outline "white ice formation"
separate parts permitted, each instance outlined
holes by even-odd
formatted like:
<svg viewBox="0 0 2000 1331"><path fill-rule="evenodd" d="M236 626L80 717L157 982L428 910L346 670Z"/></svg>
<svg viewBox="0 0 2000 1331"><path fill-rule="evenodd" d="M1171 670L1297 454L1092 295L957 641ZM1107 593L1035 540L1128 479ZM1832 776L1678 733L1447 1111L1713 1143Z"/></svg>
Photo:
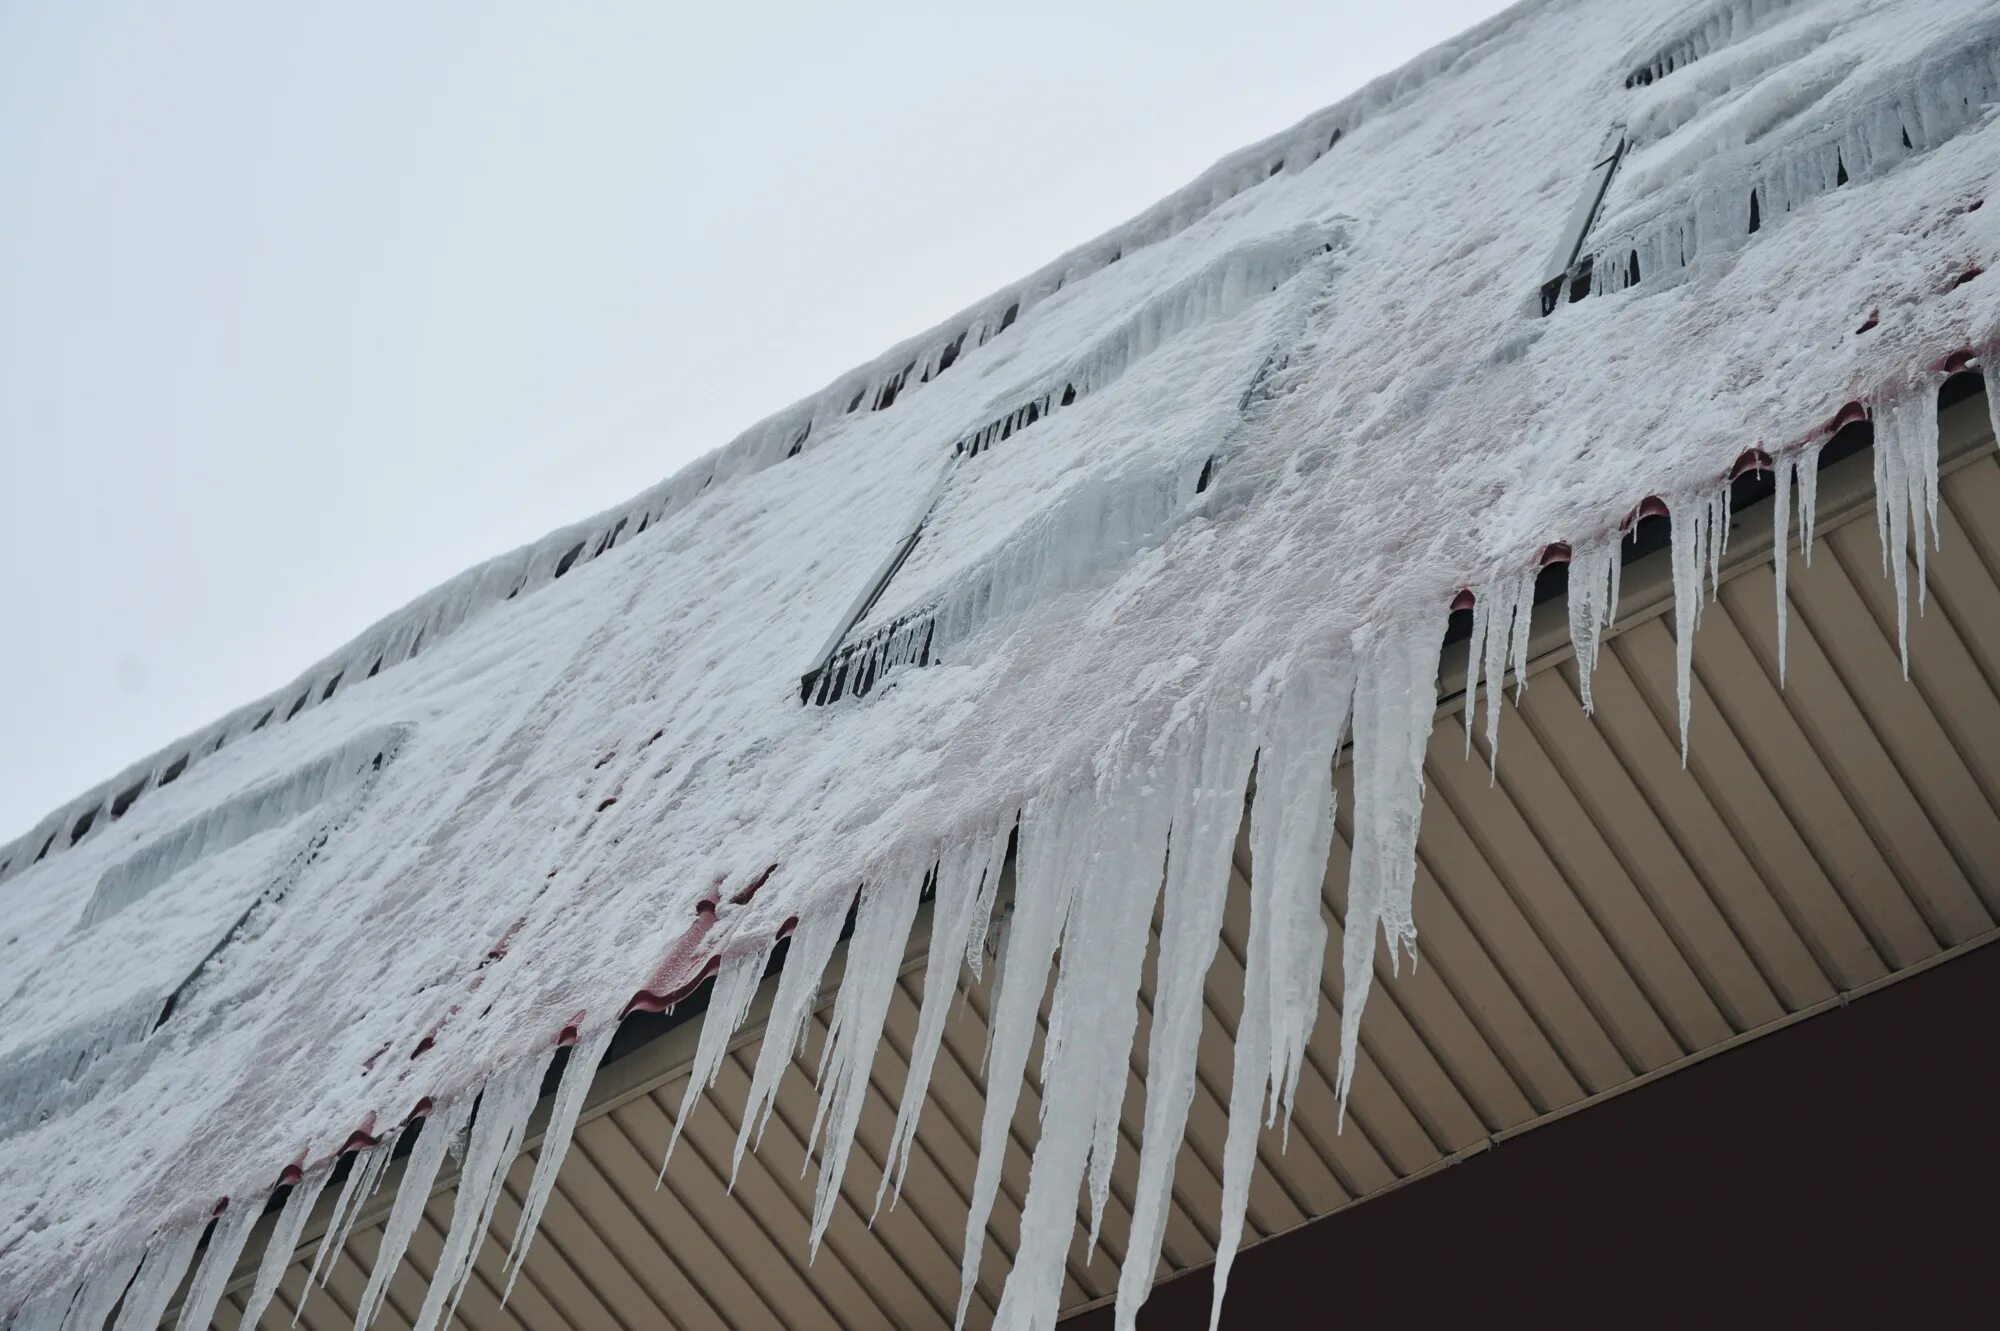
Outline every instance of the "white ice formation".
<svg viewBox="0 0 2000 1331"><path fill-rule="evenodd" d="M1776 477L1778 550L1810 549L1820 454L1843 423L1872 418L1879 526L1903 628L1938 531L1937 390L2000 342L2000 208L1984 206L1999 152L2000 14L1970 0L1709 0L1665 18L1652 6L1529 0L1213 169L1151 210L831 384L628 504L477 567L389 617L291 683L67 803L0 855L0 1324L39 1331L150 1319L192 1263L177 1325L203 1327L278 1179L294 1181L252 1301L295 1259L303 1212L353 1149L310 1266L323 1274L378 1185L396 1187L358 1320L371 1320L434 1187L457 1180L454 1220L420 1320L448 1317L559 1042L571 1043L506 1269L518 1270L621 1014L709 990L685 1122L784 946L737 1145L753 1146L827 984L833 995L816 1137L818 1238L839 1190L890 998L906 965L923 969L919 1030L876 1205L893 1206L956 987L985 969L991 1048L962 1261L969 1301L1051 982L1027 1216L1000 1307L1008 1326L1050 1325L1074 1226L1103 1218L1128 1070L1144 1061L1143 1131L1117 1308L1125 1326L1151 1285L1192 1089L1204 983L1233 875L1248 872L1251 917L1217 1229L1223 1280L1241 1236L1259 1129L1287 1121L1326 962L1317 895L1334 827L1333 765L1353 764L1352 848L1340 960L1339 1092L1352 1087L1374 967L1415 963L1414 860L1447 605L1471 589L1464 720L1497 765L1502 686L1529 665L1540 569L1568 550L1568 633L1583 691L1616 608L1626 542L1669 522L1682 734L1690 741L1699 609L1724 574L1733 476L1745 457ZM924 504L921 537L851 636L881 688L801 706L798 679ZM1543 264L1613 128L1627 148L1581 244L1592 277L1543 316ZM1142 1040L1136 995L1149 969L1159 978ZM1231 860L1249 800L1248 867ZM1792 556L1779 556L1780 643Z"/></svg>

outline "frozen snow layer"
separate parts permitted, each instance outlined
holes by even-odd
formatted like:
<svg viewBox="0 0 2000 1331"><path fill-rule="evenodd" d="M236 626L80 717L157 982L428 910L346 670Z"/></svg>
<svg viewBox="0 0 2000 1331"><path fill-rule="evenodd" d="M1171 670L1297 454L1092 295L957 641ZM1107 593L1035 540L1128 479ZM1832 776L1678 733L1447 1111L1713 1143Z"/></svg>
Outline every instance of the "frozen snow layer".
<svg viewBox="0 0 2000 1331"><path fill-rule="evenodd" d="M1591 285L1598 293L1680 280L1697 257L1727 253L1851 182L1873 180L1983 122L2000 89L2000 14L1968 12L1914 15L1907 7L1843 0L1787 5L1740 1L1715 6L1716 16L1743 20L1741 33L1709 32L1703 65L1636 94L1623 168L1611 183L1594 238Z"/></svg>
<svg viewBox="0 0 2000 1331"><path fill-rule="evenodd" d="M1103 1087L1091 1063L1129 1044L1126 931L1163 898L1163 938L1190 973L1212 956L1216 873L1255 770L1253 889L1276 931L1329 817L1312 764L1350 725L1357 765L1352 910L1406 953L1417 938L1408 895L1440 625L1461 588L1478 592L1488 681L1518 667L1517 613L1545 545L1575 551L1581 656L1609 615L1620 525L1649 496L1675 517L1677 588L1689 631L1727 533L1722 487L1748 449L1780 468L1809 519L1812 452L1842 416L1871 410L1882 424L1884 529L1894 547L1930 534L1931 397L1946 369L1996 343L2000 209L1983 207L2000 149L1991 106L1992 10L1965 0L1705 4L1683 16L1698 58L1627 88L1664 18L1648 3L1527 3L1215 169L1153 210L833 384L632 503L471 571L379 625L303 677L72 802L0 854L0 1312L30 1320L233 1199L224 1221L260 1203L288 1165L315 1181L350 1138L427 1112L391 1222L391 1258L458 1137L482 1171L519 1129L520 1087L492 1080L587 1032L587 1051L632 1003L662 1007L721 971L733 1019L758 956L792 933L744 1133L751 1138L859 891L860 923L837 1002L820 1195L830 1197L917 891L935 879L949 947L978 953L996 897L995 847L1019 821L1018 873L993 1024L988 1141L1003 1140L1052 972L1064 1012L1043 1072L1075 1093L1048 1104L1033 1210L1063 1231L1028 1235L1007 1317L1043 1325L1078 1192L1103 1178ZM1682 269L1540 315L1541 269L1610 126L1685 139L1683 186L1639 143L1618 218L1690 198L1702 228L1742 233L1678 252ZM937 614L946 650L859 698L802 708L796 682L950 465L963 466L883 615ZM1145 1291L1158 1204L1186 1108L1190 1005L1174 988L1153 1023L1128 1312ZM1280 1104L1303 1037L1297 998L1315 962L1271 934L1241 1093ZM1791 170L1853 134L1881 151L1785 197L1790 211L1751 232L1748 197L1705 211L1700 185L1750 181L1751 155ZM1342 1026L1361 1021L1374 935L1349 920ZM957 445L1055 393L1029 424L974 452ZM977 1238L998 1177L983 1158L971 1201ZM1727 108L1746 99L1800 112L1744 119ZM1078 948L1105 956L1102 974L1068 973ZM1833 84L1819 49L1854 62Z"/></svg>

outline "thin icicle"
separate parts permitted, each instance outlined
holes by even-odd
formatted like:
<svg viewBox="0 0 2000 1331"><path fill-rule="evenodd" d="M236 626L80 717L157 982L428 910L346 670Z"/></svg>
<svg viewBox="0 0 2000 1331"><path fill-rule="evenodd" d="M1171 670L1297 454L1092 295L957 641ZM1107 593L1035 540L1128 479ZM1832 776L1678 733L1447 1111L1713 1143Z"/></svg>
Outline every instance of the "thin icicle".
<svg viewBox="0 0 2000 1331"><path fill-rule="evenodd" d="M1485 686L1485 723L1490 765L1497 772L1498 733L1505 678L1510 668L1515 674L1516 698L1524 687L1534 598L1535 573L1530 571L1494 581L1476 590L1475 618L1481 605L1488 607L1484 622L1474 629L1479 642Z"/></svg>
<svg viewBox="0 0 2000 1331"><path fill-rule="evenodd" d="M982 982L984 961L988 946L994 926L994 913L1012 830L1011 826L1000 831L993 853L993 868L981 881L970 909L968 930L962 950L974 983Z"/></svg>
<svg viewBox="0 0 2000 1331"><path fill-rule="evenodd" d="M1486 587L1474 592L1473 620L1468 645L1463 711L1465 757L1469 760L1472 754L1476 698L1491 624L1492 597Z"/></svg>
<svg viewBox="0 0 2000 1331"><path fill-rule="evenodd" d="M1268 1122L1289 1122L1296 1083L1318 1009L1326 934L1321 908L1321 886L1335 824L1332 771L1352 701L1354 674L1308 666L1294 670L1279 696L1258 756L1256 796L1252 807L1250 923L1245 963L1243 1010L1236 1033L1210 1328L1217 1325L1248 1202L1261 1109L1269 1104Z"/></svg>
<svg viewBox="0 0 2000 1331"><path fill-rule="evenodd" d="M1522 573L1513 597L1513 614L1510 637L1509 667L1514 675L1515 697L1516 703L1526 688L1537 570ZM1494 751L1497 759L1497 738Z"/></svg>
<svg viewBox="0 0 2000 1331"><path fill-rule="evenodd" d="M1570 634L1576 661L1580 699L1586 715L1593 712L1592 678L1599 656L1602 632L1611 624L1616 606L1616 592L1620 562L1620 543L1616 535L1574 548L1569 566L1568 591Z"/></svg>
<svg viewBox="0 0 2000 1331"><path fill-rule="evenodd" d="M708 1007L701 1022L699 1037L691 1071L672 1129L656 1183L663 1182L671 1156L685 1125L703 1092L713 1085L734 1033L741 1025L756 994L771 952L769 946L723 959L713 981Z"/></svg>
<svg viewBox="0 0 2000 1331"><path fill-rule="evenodd" d="M182 1301L175 1331L204 1331L208 1328L223 1291L244 1249L251 1231L260 1215L261 1207L249 1197L233 1201L213 1228L201 1261Z"/></svg>
<svg viewBox="0 0 2000 1331"><path fill-rule="evenodd" d="M1935 408L1935 385L1927 383L1881 405L1876 414L1873 452L1878 535L1882 541L1884 569L1894 583L1897 604L1898 644L1904 678L1908 679L1909 551L1914 544L1919 610L1924 606L1928 546L1936 539L1938 504L1938 423Z"/></svg>
<svg viewBox="0 0 2000 1331"><path fill-rule="evenodd" d="M845 905L806 916L792 934L747 1097L734 1150L731 1175L732 1188L746 1147L759 1139L773 1104L781 1076L790 1063L817 995L818 986L845 923Z"/></svg>
<svg viewBox="0 0 2000 1331"><path fill-rule="evenodd" d="M329 1258L340 1250L335 1235L341 1235L344 1242L344 1227L350 1211L358 1209L355 1196L365 1176L373 1148L357 1153L335 1199L326 1230L322 1234L303 1288L309 1292L316 1282L324 1279L322 1272L330 1266ZM292 1325L297 1326L306 1299L301 1298L293 1316Z"/></svg>
<svg viewBox="0 0 2000 1331"><path fill-rule="evenodd" d="M1514 615L1514 584L1495 582L1480 590L1479 599L1493 601L1484 648L1485 704L1485 729L1491 770L1497 772L1497 746L1509 641Z"/></svg>
<svg viewBox="0 0 2000 1331"><path fill-rule="evenodd" d="M952 999L958 991L958 972L968 955L970 939L982 909L990 915L993 896L1005 858L1007 835L1005 829L956 844L940 859L933 901L931 940L926 961L922 1006L909 1060L909 1068L874 1206L878 1213L886 1195L900 1196L911 1148Z"/></svg>
<svg viewBox="0 0 2000 1331"><path fill-rule="evenodd" d="M336 1200L307 1277L307 1288L314 1283L324 1284L362 1209L375 1190L394 1152L395 1143L400 1133L399 1129L390 1132L374 1145L358 1151L351 1162L348 1173Z"/></svg>
<svg viewBox="0 0 2000 1331"><path fill-rule="evenodd" d="M619 1026L613 1021L572 1047L537 1155L535 1168L505 1261L506 1283L500 1298L504 1306L522 1268L569 1145L595 1073Z"/></svg>
<svg viewBox="0 0 2000 1331"><path fill-rule="evenodd" d="M1148 1061L1144 1124L1128 1249L1121 1268L1116 1310L1118 1326L1129 1329L1151 1287L1164 1230L1174 1164L1181 1146L1194 1087L1195 1053L1201 1027L1205 977L1216 950L1237 830L1241 823L1255 739L1246 718L1218 711L1207 720L1199 765L1178 796L1171 834ZM1433 634L1427 645L1434 680L1439 637Z"/></svg>
<svg viewBox="0 0 2000 1331"><path fill-rule="evenodd" d="M205 1226L194 1223L157 1238L148 1249L119 1310L112 1331L154 1331L160 1324L168 1304L186 1272Z"/></svg>
<svg viewBox="0 0 2000 1331"><path fill-rule="evenodd" d="M299 1245L302 1231L317 1198L331 1172L330 1167L322 1166L308 1171L291 1189L273 1227L251 1289L246 1297L242 1325L256 1326L273 1297Z"/></svg>
<svg viewBox="0 0 2000 1331"><path fill-rule="evenodd" d="M470 1120L475 1096L466 1093L439 1111L434 1111L417 1134L416 1143L405 1160L404 1173L382 1233L375 1262L356 1310L356 1331L365 1331L379 1310L389 1282L401 1260L420 1218L446 1154Z"/></svg>
<svg viewBox="0 0 2000 1331"><path fill-rule="evenodd" d="M490 1223L502 1181L521 1146L528 1120L535 1107L550 1054L533 1059L493 1076L482 1089L455 1190L453 1211L445 1244L437 1262L423 1303L413 1325L413 1331L433 1331L451 1321Z"/></svg>
<svg viewBox="0 0 2000 1331"><path fill-rule="evenodd" d="M62 1331L101 1331L113 1308L133 1278L143 1256L139 1249L119 1255L97 1268L86 1278L61 1323Z"/></svg>
<svg viewBox="0 0 2000 1331"><path fill-rule="evenodd" d="M1793 480L1798 463L1797 458L1780 458L1775 467L1775 489L1772 508L1774 525L1773 540L1778 673L1780 688L1784 685L1786 674L1788 626L1788 605L1787 592L1789 549L1789 523L1792 498Z"/></svg>
<svg viewBox="0 0 2000 1331"><path fill-rule="evenodd" d="M1371 983L1377 925L1385 936L1393 971L1404 947L1414 955L1416 937L1410 903L1415 874L1415 852L1423 791L1423 756L1435 707L1436 626L1421 622L1387 636L1363 661L1357 679L1353 709L1354 826L1343 943L1343 988L1340 1055L1336 1087L1343 1114L1353 1079L1361 1017Z"/></svg>
<svg viewBox="0 0 2000 1331"><path fill-rule="evenodd" d="M1725 486L1699 495L1683 497L1670 505L1672 578L1674 587L1678 712L1683 767L1686 763L1692 702L1692 662L1693 640L1703 604L1703 584L1705 575L1713 582L1719 577L1719 565L1730 490Z"/></svg>
<svg viewBox="0 0 2000 1331"><path fill-rule="evenodd" d="M1909 671L1907 658L1909 507L1908 480L1904 462L1894 428L1884 413L1877 417L1873 453L1877 527L1884 574L1892 579L1897 606L1898 645L1906 680Z"/></svg>
<svg viewBox="0 0 2000 1331"><path fill-rule="evenodd" d="M1819 464L1824 442L1802 449L1789 463L1781 462L1778 468L1776 563L1779 681L1782 688L1786 676L1789 609L1788 594L1787 489L1796 489L1799 545L1804 565L1810 567L1813 550Z"/></svg>
<svg viewBox="0 0 2000 1331"><path fill-rule="evenodd" d="M1708 524L1709 546L1707 559L1711 596L1720 596L1720 575L1729 537L1732 511L1729 501L1729 491L1725 486L1711 510Z"/></svg>
<svg viewBox="0 0 2000 1331"><path fill-rule="evenodd" d="M1991 435L1996 441L2000 441L2000 393L1995 393L1989 390L1985 394L1989 410L1989 422ZM1990 385L1992 375L1991 362L1993 358L1989 355L1981 358L1982 374Z"/></svg>
<svg viewBox="0 0 2000 1331"><path fill-rule="evenodd" d="M1051 1327L1056 1319L1078 1187L1089 1165L1092 1225L1089 1243L1094 1246L1117 1141L1118 1111L1124 1100L1150 921L1159 893L1176 793L1188 787L1193 753L1179 753L1155 766L1148 761L1124 767L1097 790L1084 861L1076 867L1043 1061L1040 1138L1035 1149L1017 1249L996 1319L998 1326Z"/></svg>
<svg viewBox="0 0 2000 1331"><path fill-rule="evenodd" d="M808 1143L819 1139L823 1124L824 1132L809 1249L814 1255L830 1221L868 1087L868 1074L874 1062L921 895L925 875L908 871L890 874L863 887L841 987L835 1003L821 1064L822 1089Z"/></svg>
<svg viewBox="0 0 2000 1331"><path fill-rule="evenodd" d="M1609 588L1606 611L1605 626L1608 629L1615 626L1618 607L1621 601L1623 556L1621 547L1621 554L1609 562Z"/></svg>
<svg viewBox="0 0 2000 1331"><path fill-rule="evenodd" d="M1810 567L1815 536L1818 470L1824 443L1812 445L1803 450L1797 460L1795 478L1797 493L1800 549L1805 567Z"/></svg>
<svg viewBox="0 0 2000 1331"><path fill-rule="evenodd" d="M1004 952L989 1016L989 1047L979 1154L967 1217L962 1259L961 1289L955 1324L962 1327L976 1280L987 1222L997 1191L1009 1133L1035 1030L1037 1015L1075 883L1074 869L1087 827L1082 797L1038 797L1022 811L1014 908L1006 928Z"/></svg>

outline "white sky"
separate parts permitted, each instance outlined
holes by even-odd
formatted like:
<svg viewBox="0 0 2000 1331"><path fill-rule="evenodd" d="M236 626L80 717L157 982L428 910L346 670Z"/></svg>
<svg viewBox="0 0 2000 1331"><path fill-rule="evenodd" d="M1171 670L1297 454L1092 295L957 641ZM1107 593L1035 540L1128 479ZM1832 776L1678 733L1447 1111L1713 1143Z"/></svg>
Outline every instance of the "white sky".
<svg viewBox="0 0 2000 1331"><path fill-rule="evenodd" d="M0 841L125 764L285 681L372 621L467 566L625 498L847 369L1151 204L1230 150L1272 133L1502 7L1493 0L1275 0L942 4L425 3L0 0L0 695Z"/></svg>

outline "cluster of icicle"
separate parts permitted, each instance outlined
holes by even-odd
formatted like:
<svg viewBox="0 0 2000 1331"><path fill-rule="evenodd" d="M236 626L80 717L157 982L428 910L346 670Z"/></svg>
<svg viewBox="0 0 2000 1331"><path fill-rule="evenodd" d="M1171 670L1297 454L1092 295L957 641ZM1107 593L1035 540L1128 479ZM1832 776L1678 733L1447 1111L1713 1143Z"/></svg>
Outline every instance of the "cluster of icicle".
<svg viewBox="0 0 2000 1331"><path fill-rule="evenodd" d="M1340 227L1305 226L1234 248L1151 298L1049 378L1045 390L957 441L955 454L976 455L1053 413L1111 385L1136 363L1188 328L1224 321L1271 294L1321 256L1331 253L1344 233Z"/></svg>
<svg viewBox="0 0 2000 1331"><path fill-rule="evenodd" d="M922 334L907 340L801 401L767 418L629 502L467 570L376 624L289 684L132 765L49 815L16 840L0 845L0 882L121 817L137 797L177 779L188 765L232 742L330 700L339 689L395 667L502 603L532 592L685 508L712 485L777 465L834 435L833 425L864 406L885 409L913 382L928 382L1066 286L1106 269L1137 249L1171 239L1239 195L1275 177L1304 170L1329 152L1343 136L1409 98L1483 46L1508 18L1504 15L1478 26L1263 142L1238 150L1145 212Z"/></svg>
<svg viewBox="0 0 2000 1331"><path fill-rule="evenodd" d="M1076 586L1121 562L1132 550L1159 538L1205 484L1206 469L1176 466L1137 477L1102 478L1083 484L968 575L957 578L946 597L868 629L834 654L816 693L818 702L865 695L890 672L912 664L930 664L979 627ZM1003 441L1114 382L1139 361L1188 328L1228 319L1273 294L1337 248L1341 227L1306 226L1232 250L1149 301L1050 379L1047 390L956 442L946 475L926 501L916 526L919 539L960 468ZM1290 319L1239 403L1240 416L1297 328ZM1299 294L1307 298L1320 288L1305 284Z"/></svg>
<svg viewBox="0 0 2000 1331"><path fill-rule="evenodd" d="M348 812L369 790L384 765L392 759L411 728L400 726L371 727L282 777L259 784L175 828L104 870L75 929L79 934L97 927L136 904L182 869L325 804ZM115 1009L57 1032L39 1044L0 1059L0 1139L98 1095L107 1084L127 1082L141 1071L150 1051L146 1044L175 995L202 974L201 966L168 987L133 993ZM297 837L300 855L327 826L321 819ZM259 901L283 891L283 882L270 885Z"/></svg>
<svg viewBox="0 0 2000 1331"><path fill-rule="evenodd" d="M830 666L837 675L829 696L868 693L884 676L907 665L933 663L981 628L1101 576L1104 569L1117 566L1135 550L1158 540L1196 497L1200 468L1185 465L1132 476L1087 481L967 574L955 580L948 595L931 606L901 617L843 647Z"/></svg>
<svg viewBox="0 0 2000 1331"><path fill-rule="evenodd" d="M921 1012L877 1207L899 1186L961 970L978 978L1011 835L1019 836L1005 946L992 1004L980 1152L966 1223L960 1313L969 1305L1016 1102L1052 972L1055 992L1040 1066L1043 1113L1020 1233L998 1320L1003 1327L1053 1325L1077 1195L1087 1188L1094 1239L1107 1197L1137 1019L1138 996L1155 906L1162 916L1137 1193L1119 1306L1127 1321L1151 1287L1170 1203L1171 1176L1192 1098L1204 979L1217 947L1237 834L1254 767L1258 790L1252 818L1252 932L1226 1163L1225 1267L1240 1233L1258 1127L1286 1114L1318 1003L1325 936L1318 891L1333 832L1333 767L1351 723L1358 786L1340 1085L1349 1085L1377 923L1397 943L1414 943L1410 906L1423 753L1436 700L1436 623L1394 632L1356 664L1298 662L1263 715L1221 711L1157 747L1107 768L1088 791L1031 800L1018 816L948 846L931 862L880 876L859 891L852 938L819 1069L822 1095L812 1134L822 1160L812 1231L815 1248L829 1221L910 931L927 887L934 902ZM778 983L741 1133L754 1140L805 1022L846 913L839 906L802 921ZM744 1000L731 995L704 1027L684 1114L724 1050ZM734 995L726 966L717 994Z"/></svg>
<svg viewBox="0 0 2000 1331"><path fill-rule="evenodd" d="M141 849L104 871L76 928L88 930L135 904L162 883L190 865L277 826L360 783L371 771L376 771L401 738L402 727L373 727L290 773L248 789L144 845Z"/></svg>
<svg viewBox="0 0 2000 1331"><path fill-rule="evenodd" d="M705 459L615 510L552 533L538 541L469 569L374 625L284 687L235 710L197 732L145 758L51 814L24 835L0 847L0 881L15 875L118 821L141 798L178 780L189 766L250 735L287 722L332 700L343 686L358 684L419 655L502 603L545 586L691 503L711 480L714 459Z"/></svg>
<svg viewBox="0 0 2000 1331"><path fill-rule="evenodd" d="M491 1223L502 1179L521 1148L550 1059L546 1056L508 1070L428 1114L405 1159L403 1175L385 1220L379 1253L356 1311L357 1328L373 1322L449 1153L459 1161L455 1202L447 1239L415 1324L429 1331L448 1325L471 1275L480 1241ZM166 1229L147 1246L103 1265L78 1284L56 1286L22 1304L8 1325L11 1331L101 1331L115 1307L114 1331L148 1331L161 1325L175 1294L186 1282L173 1326L180 1331L206 1328L263 1212L253 1197L226 1207L210 1228L199 1221ZM307 1223L340 1161L337 1157L297 1170L244 1297L243 1327L257 1326L296 1254ZM507 1260L508 1289L525 1256L581 1109L584 1091L615 1027L608 1027L575 1051L578 1074L565 1078L550 1117L532 1196L523 1210ZM308 1272L306 1289L322 1283L384 1177L404 1128L356 1150L334 1200ZM188 1272L199 1246L201 1260Z"/></svg>
<svg viewBox="0 0 2000 1331"><path fill-rule="evenodd" d="M980 1152L966 1223L959 1319L968 1309L1018 1096L1051 975L1055 988L1040 1067L1042 1114L1017 1249L996 1322L1012 1329L1053 1327L1079 1190L1088 1197L1092 1244L1107 1200L1153 913L1161 922L1137 1182L1115 1309L1120 1328L1131 1328L1154 1279L1194 1082L1205 978L1218 945L1237 832L1250 791L1250 928L1229 1102L1213 1313L1217 1318L1241 1237L1259 1128L1286 1122L1320 1000L1326 934L1319 887L1334 833L1334 762L1351 743L1355 793L1336 1090L1346 1104L1379 930L1394 968L1417 940L1411 906L1425 754L1436 709L1439 621L1427 618L1372 637L1349 653L1293 661L1261 708L1219 709L1100 772L1090 789L1032 799L1018 812L863 885L818 1072L821 1096L810 1136L821 1164L810 1236L815 1251L832 1215L910 934L926 893L934 903L919 1022L876 1207L898 1195L946 1020L963 975L978 983L1013 841L1012 896L991 1007ZM414 1135L356 1323L371 1323L449 1155L460 1161L452 1219L415 1331L447 1325L468 1280L507 1168L523 1147L554 1049L434 1108ZM204 1328L261 1212L249 1198L214 1221L180 1225L15 1309L8 1331L101 1331L157 1327L185 1279L176 1331ZM1925 547L1936 538L1938 441L1934 378L1875 406L1876 517L1906 639L1910 551L1915 550L1920 599ZM735 1164L759 1139L847 922L849 902L837 901L799 921L777 982L736 1143ZM1692 641L1706 591L1719 582L1730 520L1727 481L1668 502L1684 753ZM1489 749L1497 740L1500 686L1508 673L1524 684L1535 575L1522 571L1477 588L1465 694L1467 735L1482 674ZM536 1166L505 1260L506 1290L521 1269L615 1022L572 1047L538 1146ZM725 957L716 975L673 1139L714 1080L771 959L768 947ZM1577 544L1571 558L1569 626L1587 709L1589 674L1618 601L1619 537ZM246 1327L266 1311L338 1159L297 1170L246 1296ZM307 1280L322 1283L394 1156L400 1129L356 1151L335 1198ZM1774 460L1780 671L1791 516L1811 551L1819 445Z"/></svg>
<svg viewBox="0 0 2000 1331"><path fill-rule="evenodd" d="M1908 157L1927 152L1981 122L2000 94L2000 33L1991 23L1980 37L1914 70L1914 78L1898 80L1851 115L1771 151L1744 170L1707 176L1692 195L1629 226L1616 226L1593 247L1592 294L1610 294L1644 282L1649 287L1677 281L1698 256L1740 248L1752 230L1753 198L1758 231L1771 228L1815 199L1851 182L1868 182Z"/></svg>
<svg viewBox="0 0 2000 1331"><path fill-rule="evenodd" d="M169 995L153 989L132 996L106 1011L67 1024L36 1045L21 1048L0 1059L0 1138L5 1138L93 1097L109 1082L122 1079L136 1061L130 1053L156 1028Z"/></svg>
<svg viewBox="0 0 2000 1331"><path fill-rule="evenodd" d="M1807 0L1716 0L1691 19L1677 16L1672 34L1648 42L1648 55L1637 62L1626 82L1627 88L1652 83L1716 51L1749 37Z"/></svg>

